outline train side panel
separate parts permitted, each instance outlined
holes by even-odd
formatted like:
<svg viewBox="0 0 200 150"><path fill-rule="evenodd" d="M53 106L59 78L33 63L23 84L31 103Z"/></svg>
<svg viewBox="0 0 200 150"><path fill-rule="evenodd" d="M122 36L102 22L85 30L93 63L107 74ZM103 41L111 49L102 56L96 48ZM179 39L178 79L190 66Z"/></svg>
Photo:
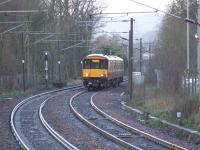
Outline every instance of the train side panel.
<svg viewBox="0 0 200 150"><path fill-rule="evenodd" d="M123 74L124 70L123 65L123 61L114 60L110 60L112 61L109 61L108 70L108 80L112 80L118 78L123 78Z"/></svg>

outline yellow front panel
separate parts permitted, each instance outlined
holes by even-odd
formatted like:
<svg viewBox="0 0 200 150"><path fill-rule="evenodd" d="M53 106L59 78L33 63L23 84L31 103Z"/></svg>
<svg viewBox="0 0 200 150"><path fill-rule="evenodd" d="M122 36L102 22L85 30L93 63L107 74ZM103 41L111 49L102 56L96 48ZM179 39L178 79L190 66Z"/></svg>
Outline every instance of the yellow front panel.
<svg viewBox="0 0 200 150"><path fill-rule="evenodd" d="M108 75L108 71L105 69L83 69L82 72L82 76L83 78L94 77L106 77L107 79Z"/></svg>
<svg viewBox="0 0 200 150"><path fill-rule="evenodd" d="M93 56L91 57L85 57L88 59L106 59L98 56Z"/></svg>

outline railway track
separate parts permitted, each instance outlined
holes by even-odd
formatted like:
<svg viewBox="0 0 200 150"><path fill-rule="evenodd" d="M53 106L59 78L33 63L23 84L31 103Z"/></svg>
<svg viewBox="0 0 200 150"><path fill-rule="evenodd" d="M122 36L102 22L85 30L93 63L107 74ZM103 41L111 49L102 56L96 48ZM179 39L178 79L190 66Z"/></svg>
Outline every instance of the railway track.
<svg viewBox="0 0 200 150"><path fill-rule="evenodd" d="M129 126L113 118L95 106L93 102L93 99L96 94L97 93L91 93L80 92L73 96L70 101L70 105L71 109L76 116L82 121L90 127L101 134L114 141L120 144L129 149L134 149L139 150L144 149L163 150L170 149L187 150L184 148L155 137L151 135Z"/></svg>
<svg viewBox="0 0 200 150"><path fill-rule="evenodd" d="M76 147L71 144L63 138L55 131L50 127L43 117L41 112L44 105L48 100L60 94L63 94L64 92L79 89L82 87L80 86L74 86L76 87L71 87L52 91L39 94L28 98L24 100L17 105L16 105L11 114L11 119L10 121L12 130L17 140L23 149L59 149L57 150L64 149L77 149Z"/></svg>
<svg viewBox="0 0 200 150"><path fill-rule="evenodd" d="M145 137L146 138L158 144L168 147L169 149L180 150L187 150L187 149L178 145L176 145L167 141L161 139L144 132L126 124L109 115L97 107L93 101L94 97L97 93L93 94L95 95L92 95L90 102L91 106L101 115L113 122L122 127L128 130L129 132L138 134Z"/></svg>
<svg viewBox="0 0 200 150"><path fill-rule="evenodd" d="M47 92L36 95L24 100L17 105L13 110L11 116L11 126L14 134L23 149L69 149L75 150L81 147L78 148L65 139L68 139L57 132L51 125L49 125L42 113L44 107L49 100L54 100L56 96L61 95L72 90L79 90L79 92L82 87L78 86L69 88ZM93 99L97 93L91 92L82 91L77 93L70 99L69 106L71 110L75 115L77 117L88 126L105 137L109 139L122 146L122 149L134 149L138 150L147 149L159 150L174 149L187 150L184 148L179 146L155 137L130 126L129 126L110 116L101 110L94 104ZM107 144L111 146L113 144Z"/></svg>

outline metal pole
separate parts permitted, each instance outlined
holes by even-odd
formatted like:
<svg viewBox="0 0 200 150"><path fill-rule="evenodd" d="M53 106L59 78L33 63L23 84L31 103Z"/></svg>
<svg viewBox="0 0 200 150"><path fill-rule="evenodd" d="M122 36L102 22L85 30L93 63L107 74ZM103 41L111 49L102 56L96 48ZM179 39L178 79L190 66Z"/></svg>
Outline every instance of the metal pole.
<svg viewBox="0 0 200 150"><path fill-rule="evenodd" d="M188 72L190 68L189 69L190 65L190 63L189 54L190 56L189 51L189 43L190 45L189 41L190 43L189 38L189 32L190 34L189 29L190 25L189 27L189 22L187 22L187 68ZM187 0L187 19L189 19L189 0Z"/></svg>
<svg viewBox="0 0 200 150"><path fill-rule="evenodd" d="M23 56L22 63L22 69L23 83L23 91L25 92L26 89L25 84L25 59L24 46L24 37L22 33L21 37L22 49L22 58Z"/></svg>
<svg viewBox="0 0 200 150"><path fill-rule="evenodd" d="M48 54L49 53L45 52L45 76L46 88L48 87Z"/></svg>
<svg viewBox="0 0 200 150"><path fill-rule="evenodd" d="M151 52L152 54L151 49L151 43L149 43L149 68L150 70L151 62Z"/></svg>
<svg viewBox="0 0 200 150"><path fill-rule="evenodd" d="M200 34L200 26L197 26L197 35L199 35L195 38L197 38L197 43L198 41L197 46L197 73L200 73L200 38L199 40ZM200 0L197 1L198 9L197 15L199 16L197 16L198 20L199 23L200 21Z"/></svg>
<svg viewBox="0 0 200 150"><path fill-rule="evenodd" d="M23 89L24 93L26 89L25 86L25 67L24 62L25 64L25 60L22 60L22 64L23 74Z"/></svg>
<svg viewBox="0 0 200 150"><path fill-rule="evenodd" d="M58 58L59 72L59 83L61 83L61 71L60 68L61 70L60 66L61 64L60 57L60 53L59 51L58 53ZM60 45L58 40L58 52L59 50L60 49Z"/></svg>
<svg viewBox="0 0 200 150"><path fill-rule="evenodd" d="M61 83L61 71L60 64L61 66L61 61L59 59L58 63L59 67L59 83Z"/></svg>
<svg viewBox="0 0 200 150"><path fill-rule="evenodd" d="M129 100L131 101L133 97L133 84L132 79L133 61L133 18L131 18L130 23L130 29L131 27L129 34L129 97L130 95Z"/></svg>
<svg viewBox="0 0 200 150"><path fill-rule="evenodd" d="M140 72L142 72L142 38L140 38Z"/></svg>
<svg viewBox="0 0 200 150"><path fill-rule="evenodd" d="M128 89L129 93L129 100L133 99L132 98L132 94L131 96L132 92L132 83L131 85L132 81L132 77L131 64L131 47L130 49L131 41L131 31L129 31L129 45L128 60L128 81L129 91Z"/></svg>

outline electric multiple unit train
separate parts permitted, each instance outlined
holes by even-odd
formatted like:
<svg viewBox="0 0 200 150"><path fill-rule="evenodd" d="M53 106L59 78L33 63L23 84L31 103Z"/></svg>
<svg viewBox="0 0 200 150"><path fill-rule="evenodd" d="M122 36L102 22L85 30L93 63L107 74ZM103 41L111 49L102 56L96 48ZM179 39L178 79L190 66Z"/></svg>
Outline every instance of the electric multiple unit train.
<svg viewBox="0 0 200 150"><path fill-rule="evenodd" d="M90 54L85 57L82 62L82 75L83 85L87 88L89 89L94 88L104 88L110 86L114 86L118 85L123 81L124 65L123 59L122 59L119 57L111 55L95 54Z"/></svg>

